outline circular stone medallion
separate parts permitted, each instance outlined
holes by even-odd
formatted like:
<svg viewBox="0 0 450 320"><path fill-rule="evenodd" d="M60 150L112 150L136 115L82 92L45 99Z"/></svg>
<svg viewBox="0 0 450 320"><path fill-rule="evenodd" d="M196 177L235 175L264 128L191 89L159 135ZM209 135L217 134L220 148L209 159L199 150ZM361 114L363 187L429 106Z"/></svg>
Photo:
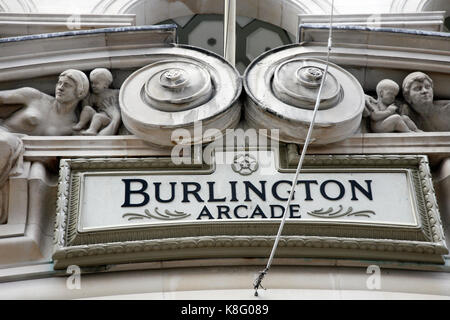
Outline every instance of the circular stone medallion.
<svg viewBox="0 0 450 320"><path fill-rule="evenodd" d="M238 99L242 89L242 84L238 71L220 56L203 49L180 45L169 47L157 47L149 49L148 55L154 62L132 73L121 86L119 99L123 123L130 132L152 144L165 147L182 144L207 143L224 134L227 129L236 127L239 121L241 107Z"/></svg>
<svg viewBox="0 0 450 320"><path fill-rule="evenodd" d="M246 92L245 109L245 118L251 127L258 129L278 130L277 134L269 135L284 142L303 144L308 131L321 82L324 81L320 99L319 109L317 113L311 139L312 144L325 144L340 141L352 135L359 128L364 108L364 93L362 87L354 76L344 69L330 62L328 72L325 77L326 61L307 56L307 49L297 44L277 48L261 55L248 66L244 75L244 87Z"/></svg>
<svg viewBox="0 0 450 320"><path fill-rule="evenodd" d="M213 88L211 78L207 69L194 62L171 60L163 60L150 65L149 78L145 85L145 99L151 107L164 111L179 111L191 109L206 103L211 97L213 93Z"/></svg>
<svg viewBox="0 0 450 320"><path fill-rule="evenodd" d="M274 72L274 77L272 83L272 89L276 97L285 103L291 105L306 109L314 109L316 99L325 71L322 64L310 59L294 59L281 63ZM333 74L328 73L321 93L321 99L319 107L320 111L335 106L341 97L341 87Z"/></svg>

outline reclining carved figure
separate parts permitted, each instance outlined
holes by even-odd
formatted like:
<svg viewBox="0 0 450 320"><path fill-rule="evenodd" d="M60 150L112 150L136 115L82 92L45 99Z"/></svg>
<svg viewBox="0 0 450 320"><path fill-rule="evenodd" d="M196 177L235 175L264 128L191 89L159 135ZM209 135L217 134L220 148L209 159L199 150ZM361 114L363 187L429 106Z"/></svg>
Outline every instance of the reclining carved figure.
<svg viewBox="0 0 450 320"><path fill-rule="evenodd" d="M88 95L89 87L89 82L86 75L78 70L70 69L61 73L55 89L55 97L51 96L33 88L27 87L11 90L0 91L0 107L6 105L20 105L20 109L0 121L0 187L1 189L12 172L19 172L21 161L23 154L23 146L20 135L35 135L50 136L55 135L60 136L73 134L73 126L78 122L76 110L80 101Z"/></svg>
<svg viewBox="0 0 450 320"><path fill-rule="evenodd" d="M450 131L450 100L433 100L434 95L433 90L433 81L429 76L421 72L413 72L404 79L402 86L403 95L409 106L402 110L402 114L407 115L416 123L419 128L425 131Z"/></svg>

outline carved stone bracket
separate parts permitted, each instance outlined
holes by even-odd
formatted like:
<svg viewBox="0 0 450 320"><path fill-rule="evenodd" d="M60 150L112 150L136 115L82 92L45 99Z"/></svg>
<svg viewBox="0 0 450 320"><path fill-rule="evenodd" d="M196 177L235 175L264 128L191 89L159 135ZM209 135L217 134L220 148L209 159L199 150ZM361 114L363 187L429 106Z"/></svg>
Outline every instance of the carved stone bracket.
<svg viewBox="0 0 450 320"><path fill-rule="evenodd" d="M9 190L8 197L8 217L5 224L0 225L0 265L14 264L33 261L48 261L51 255L52 243L52 231L54 224L54 219L56 192L56 176L51 175L42 163L38 162L29 163L31 162L24 162L23 171L21 175L10 178L8 182L5 186Z"/></svg>

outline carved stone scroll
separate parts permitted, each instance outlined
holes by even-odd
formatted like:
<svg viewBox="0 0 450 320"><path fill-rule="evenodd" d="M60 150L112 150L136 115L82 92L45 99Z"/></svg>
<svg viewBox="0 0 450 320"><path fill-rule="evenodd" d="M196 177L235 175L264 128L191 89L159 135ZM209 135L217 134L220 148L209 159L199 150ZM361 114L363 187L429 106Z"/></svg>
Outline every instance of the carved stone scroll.
<svg viewBox="0 0 450 320"><path fill-rule="evenodd" d="M244 86L246 93L245 117L249 125L257 129L279 130L279 141L301 144L305 141L320 85L325 73L326 63L322 60L301 56L302 48L293 45L268 52L255 59L248 67L244 77ZM360 125L364 106L364 93L362 87L354 76L342 68L334 64L330 64L325 80L311 141L318 146L343 140L356 132Z"/></svg>

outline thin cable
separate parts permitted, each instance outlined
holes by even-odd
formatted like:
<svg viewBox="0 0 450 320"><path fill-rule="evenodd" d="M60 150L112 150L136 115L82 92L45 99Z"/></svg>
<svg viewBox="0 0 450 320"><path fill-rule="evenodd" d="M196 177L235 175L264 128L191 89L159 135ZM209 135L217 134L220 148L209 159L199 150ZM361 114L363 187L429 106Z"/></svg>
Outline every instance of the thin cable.
<svg viewBox="0 0 450 320"><path fill-rule="evenodd" d="M260 287L264 289L261 284L262 281L269 270L271 266L281 235L287 216L286 211L289 207L294 194L294 191L299 174L301 170L304 159L310 140L316 116L320 102L320 98L322 90L328 71L329 62L329 58L332 46L332 32L333 14L334 0L332 0L329 29L329 33L327 49L326 65L317 96L312 118L307 134L300 158L297 168L295 176L292 183L290 192L288 200L284 208L282 221L278 230L274 245L271 252L268 262L265 269L260 272L254 283L254 287L255 291L254 295L258 297L258 290Z"/></svg>
<svg viewBox="0 0 450 320"><path fill-rule="evenodd" d="M235 64L235 58L236 36L236 25L235 27L236 21L236 0L225 0L224 3L224 58L234 66Z"/></svg>

